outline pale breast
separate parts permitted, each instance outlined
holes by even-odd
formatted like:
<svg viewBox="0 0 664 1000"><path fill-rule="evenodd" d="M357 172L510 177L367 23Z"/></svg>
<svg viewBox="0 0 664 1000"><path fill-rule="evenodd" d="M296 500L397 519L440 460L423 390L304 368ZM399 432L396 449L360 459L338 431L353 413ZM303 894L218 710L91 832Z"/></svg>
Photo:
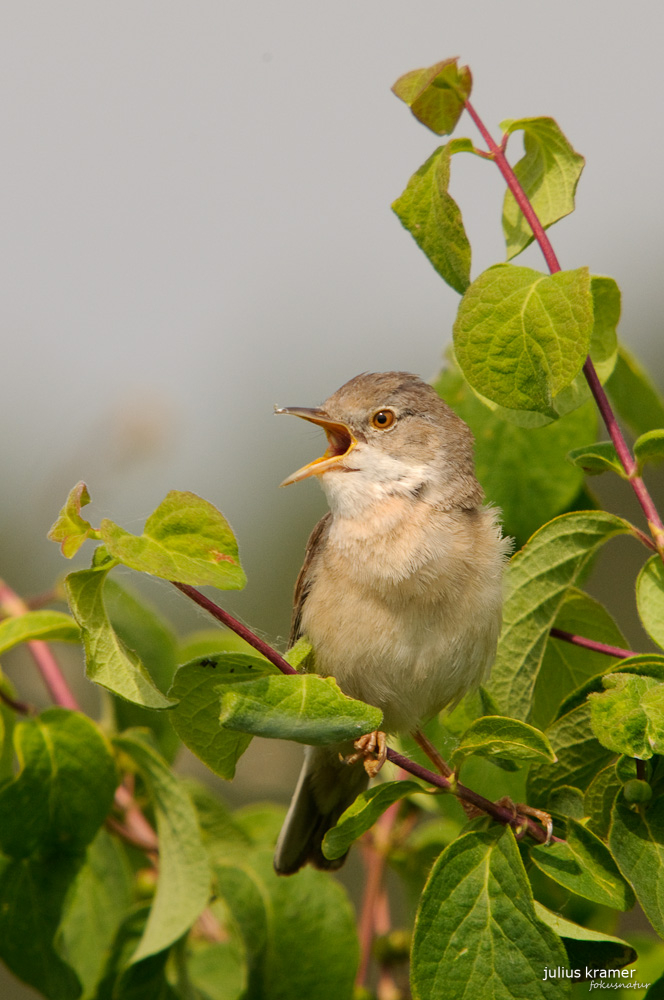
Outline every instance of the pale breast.
<svg viewBox="0 0 664 1000"><path fill-rule="evenodd" d="M384 726L387 731L411 731L446 705L454 703L484 678L494 655L501 618L501 580L506 551L493 512L487 508L449 513L433 511L426 504L410 504L408 509L398 510L394 504L372 523L333 519L324 547L312 568L311 586L302 610L302 627L314 646L317 672L335 677L345 693L380 707L385 715Z"/></svg>

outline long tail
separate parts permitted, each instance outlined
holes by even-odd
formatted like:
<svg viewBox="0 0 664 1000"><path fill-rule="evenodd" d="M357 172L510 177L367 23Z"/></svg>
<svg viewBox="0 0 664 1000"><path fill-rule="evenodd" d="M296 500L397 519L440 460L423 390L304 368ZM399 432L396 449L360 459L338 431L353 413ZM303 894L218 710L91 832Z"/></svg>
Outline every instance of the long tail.
<svg viewBox="0 0 664 1000"><path fill-rule="evenodd" d="M368 784L368 777L361 762L349 765L339 760L338 747L307 747L305 751L305 761L283 826L277 843L274 861L274 867L277 873L283 875L293 874L308 862L320 869L338 869L343 863L346 856L330 861L323 855L321 845L325 833L335 825L341 815Z"/></svg>

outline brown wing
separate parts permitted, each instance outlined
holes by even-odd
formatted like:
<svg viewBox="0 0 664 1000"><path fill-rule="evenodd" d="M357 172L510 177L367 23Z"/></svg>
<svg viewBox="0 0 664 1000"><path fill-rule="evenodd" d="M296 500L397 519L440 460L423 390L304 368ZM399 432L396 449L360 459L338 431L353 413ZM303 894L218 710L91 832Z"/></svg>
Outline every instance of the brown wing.
<svg viewBox="0 0 664 1000"><path fill-rule="evenodd" d="M296 582L294 594L294 601L289 642L289 647L293 646L302 634L301 627L302 611L313 580L313 570L316 560L319 556L325 544L332 515L329 511L317 524L311 533L306 547L304 561Z"/></svg>

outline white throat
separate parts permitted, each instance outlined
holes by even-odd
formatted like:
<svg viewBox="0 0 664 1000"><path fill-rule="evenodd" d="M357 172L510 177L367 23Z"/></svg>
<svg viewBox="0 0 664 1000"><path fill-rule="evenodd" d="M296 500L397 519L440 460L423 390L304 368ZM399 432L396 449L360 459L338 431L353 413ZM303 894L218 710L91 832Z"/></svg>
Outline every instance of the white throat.
<svg viewBox="0 0 664 1000"><path fill-rule="evenodd" d="M340 468L331 470L321 476L321 484L326 494L331 512L337 517L354 518L365 515L370 508L394 497L412 498L422 486L431 483L433 470L426 464L416 464L396 458L377 448L358 445L348 456L346 469Z"/></svg>

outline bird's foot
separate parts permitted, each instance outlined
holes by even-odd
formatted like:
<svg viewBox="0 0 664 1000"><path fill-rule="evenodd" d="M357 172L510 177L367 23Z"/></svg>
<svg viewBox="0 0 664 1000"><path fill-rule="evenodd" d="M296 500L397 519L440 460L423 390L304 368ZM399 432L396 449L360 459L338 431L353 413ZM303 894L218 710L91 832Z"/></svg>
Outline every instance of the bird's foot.
<svg viewBox="0 0 664 1000"><path fill-rule="evenodd" d="M515 803L508 797L502 797L496 804L510 808L513 812L515 821L520 817L532 817L538 820L542 825L546 832L546 840L543 846L548 846L551 841L553 833L553 821L551 815L544 811L527 805L522 803ZM520 831L518 829L515 831L518 839ZM524 828L521 837L526 832Z"/></svg>
<svg viewBox="0 0 664 1000"><path fill-rule="evenodd" d="M373 778L377 775L385 762L387 753L387 745L386 734L381 731L375 731L364 735L354 742L356 752L342 759L348 764L353 764L362 758L364 767L368 775Z"/></svg>

